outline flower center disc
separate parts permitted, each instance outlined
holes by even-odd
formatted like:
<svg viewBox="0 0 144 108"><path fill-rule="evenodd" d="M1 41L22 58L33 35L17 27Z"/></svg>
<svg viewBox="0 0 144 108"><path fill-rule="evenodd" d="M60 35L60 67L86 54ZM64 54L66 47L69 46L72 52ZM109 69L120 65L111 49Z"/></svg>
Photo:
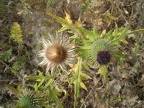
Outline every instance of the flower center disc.
<svg viewBox="0 0 144 108"><path fill-rule="evenodd" d="M46 55L47 59L55 63L59 63L64 61L67 55L65 48L61 46L57 45L53 45L49 46L46 50Z"/></svg>

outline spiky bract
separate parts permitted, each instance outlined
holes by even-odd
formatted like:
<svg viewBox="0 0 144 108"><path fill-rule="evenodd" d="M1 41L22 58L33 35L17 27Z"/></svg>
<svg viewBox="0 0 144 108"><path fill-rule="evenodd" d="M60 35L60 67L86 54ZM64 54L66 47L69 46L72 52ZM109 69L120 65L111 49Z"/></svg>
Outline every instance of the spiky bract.
<svg viewBox="0 0 144 108"><path fill-rule="evenodd" d="M18 108L40 108L39 101L38 99L33 96L35 95L29 94L23 94L23 96L22 94L17 102L17 104Z"/></svg>
<svg viewBox="0 0 144 108"><path fill-rule="evenodd" d="M112 42L112 41L105 39L100 39L96 40L93 44L91 48L90 55L93 61L97 61L100 65L105 65L109 63L111 59L112 53L115 49L115 47L113 43Z"/></svg>

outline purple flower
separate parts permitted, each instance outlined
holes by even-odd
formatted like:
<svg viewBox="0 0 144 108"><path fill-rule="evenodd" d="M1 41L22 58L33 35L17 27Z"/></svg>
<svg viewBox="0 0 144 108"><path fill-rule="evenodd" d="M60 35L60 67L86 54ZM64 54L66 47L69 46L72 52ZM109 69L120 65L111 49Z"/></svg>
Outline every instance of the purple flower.
<svg viewBox="0 0 144 108"><path fill-rule="evenodd" d="M101 65L106 65L110 62L111 58L111 55L109 51L99 51L97 55L97 62Z"/></svg>

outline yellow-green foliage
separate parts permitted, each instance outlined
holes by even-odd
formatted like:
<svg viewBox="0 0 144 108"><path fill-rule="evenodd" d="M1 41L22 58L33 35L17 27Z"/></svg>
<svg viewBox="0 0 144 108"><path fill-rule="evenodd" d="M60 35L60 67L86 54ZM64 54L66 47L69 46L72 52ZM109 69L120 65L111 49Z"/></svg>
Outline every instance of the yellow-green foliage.
<svg viewBox="0 0 144 108"><path fill-rule="evenodd" d="M59 23L62 25L61 29L57 30L60 32L62 32L66 30L70 33L73 33L75 35L73 36L82 35L80 31L78 31L80 30L76 28L78 27L82 27L82 25L80 21L75 21L73 24L73 21L71 19L69 14L65 13L66 15L66 17L64 18L60 17L48 12L46 12L47 15L52 17L53 18Z"/></svg>
<svg viewBox="0 0 144 108"><path fill-rule="evenodd" d="M13 41L16 41L18 43L22 43L22 35L23 37L22 32L20 25L19 26L18 22L14 22L13 26L11 28L11 36L9 36L15 40Z"/></svg>
<svg viewBox="0 0 144 108"><path fill-rule="evenodd" d="M32 85L30 84L29 86L33 87L35 92L39 93L40 96L43 96L43 101L49 101L50 100L55 101L58 105L59 107L57 108L63 108L63 106L60 100L59 99L60 93L60 89L58 90L55 88L56 86L54 78L49 74L48 74L44 76L42 73L43 72L38 71L39 73L38 75L34 76L27 76L26 78L30 80L37 81L36 83ZM41 104L43 105L41 106L45 106L46 107L45 108L47 108L46 106L47 106L49 106L51 104L51 103L48 105L47 105L48 103L46 104L45 102ZM51 107L48 107L49 108Z"/></svg>
<svg viewBox="0 0 144 108"><path fill-rule="evenodd" d="M82 59L80 58L79 57L78 62L75 66L74 69L74 73L72 77L70 79L70 83L73 83L74 85L74 108L77 108L78 102L78 100L80 89L81 88L85 89L87 92L87 89L84 83L83 84L83 80L87 79L91 79L91 77L86 74L82 72Z"/></svg>

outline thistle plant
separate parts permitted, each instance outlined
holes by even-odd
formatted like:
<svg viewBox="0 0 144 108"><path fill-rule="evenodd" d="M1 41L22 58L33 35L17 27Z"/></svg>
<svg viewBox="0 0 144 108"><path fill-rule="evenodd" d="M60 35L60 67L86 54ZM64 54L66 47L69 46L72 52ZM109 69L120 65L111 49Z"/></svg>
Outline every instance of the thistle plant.
<svg viewBox="0 0 144 108"><path fill-rule="evenodd" d="M55 80L58 76L56 75L52 75L49 73L46 74L48 75L42 75L44 74L40 71L38 71L38 75L34 76L27 76L26 78L30 80L36 81L37 82L33 85L28 85L33 88L35 93L39 94L37 95L39 96L36 96L41 98L40 105L46 108L52 108L49 106L57 105L58 108L63 108L63 106L59 98L61 91L65 90L64 91L66 90L59 88Z"/></svg>
<svg viewBox="0 0 144 108"><path fill-rule="evenodd" d="M107 33L106 33L105 29L100 35L94 28L93 31L90 31L83 28L77 28L80 30L85 34L87 38L86 39L82 39L83 45L84 46L80 46L79 49L80 53L83 58L89 59L94 63L98 64L100 66L100 70L104 71L103 72L104 77L106 80L107 74L107 68L106 66L110 63L115 60L115 58L119 60L120 58L124 58L123 52L119 51L120 43L122 42L126 43L127 42L124 37L125 37L128 31L128 27L122 28L120 28L116 27L116 29L112 31L112 30Z"/></svg>
<svg viewBox="0 0 144 108"><path fill-rule="evenodd" d="M18 100L17 103L17 107L20 108L40 108L40 102L38 98L37 99L36 95L31 92L27 92L22 94L21 95Z"/></svg>
<svg viewBox="0 0 144 108"><path fill-rule="evenodd" d="M113 52L115 48L112 42L106 39L97 39L92 45L90 50L90 54L91 58L94 62L96 62L101 65L107 65L111 60L112 56L112 52Z"/></svg>
<svg viewBox="0 0 144 108"><path fill-rule="evenodd" d="M102 34L98 34L98 33L94 28L93 31L90 31L83 28L78 28L87 35L87 39L83 39L83 44L85 45L81 46L80 47L80 51L82 52L81 54L84 58L85 56L86 55L88 59L90 59L95 63L99 64L100 65L108 65L113 59L114 61L114 57L120 58L124 57L122 53L123 52L120 52L118 48L120 47L120 42L124 42L126 41L124 37L124 35L125 37L128 31L128 27L124 27L126 28L117 28L113 31L109 31L107 34L106 31L103 31Z"/></svg>
<svg viewBox="0 0 144 108"><path fill-rule="evenodd" d="M106 32L106 30L102 30L104 31L100 34L98 32L94 27L93 30L88 30L83 27L81 22L79 21L75 21L73 24L73 22L70 18L70 17L66 12L66 17L64 18L59 17L50 13L46 12L46 14L50 16L56 20L56 21L62 25L62 27L59 31L59 32L66 31L72 34L71 38L74 39L78 49L77 50L78 55L82 58L81 64L85 66L82 67L84 68L89 71L90 71L88 64L92 65L97 64L99 67L98 74L102 74L103 75L105 80L107 80L107 66L115 60L121 61L120 60L121 58L125 58L124 54L119 50L120 44L122 42L127 43L127 42L124 37L128 34L129 27L123 27L119 28L116 26L117 27L113 30L108 31L110 32ZM75 93L79 93L79 89L75 89ZM75 107L77 103L75 101ZM78 88L80 87L76 85L77 87ZM79 77L75 78L78 79L78 78Z"/></svg>
<svg viewBox="0 0 144 108"><path fill-rule="evenodd" d="M97 29L93 28L93 31L88 30L84 28L83 28L81 23L77 21L77 24L73 23L72 22L69 15L66 12L66 16L64 20L63 18L57 16L50 13L45 13L48 15L54 18L59 23L61 23L62 27L59 31L61 32L66 30L69 32L75 34L70 38L74 38L78 44L81 43L82 43L82 46L79 46L78 52L85 60L90 59L95 63L97 63L100 65L107 65L112 61L114 57L118 57L119 58L124 57L123 54L117 49L120 47L120 43L121 41L126 42L126 41L124 38L128 31L128 27L124 27L118 28L116 25L116 29L112 31L112 30L106 33L106 30L102 30L104 31L100 34L95 30Z"/></svg>

